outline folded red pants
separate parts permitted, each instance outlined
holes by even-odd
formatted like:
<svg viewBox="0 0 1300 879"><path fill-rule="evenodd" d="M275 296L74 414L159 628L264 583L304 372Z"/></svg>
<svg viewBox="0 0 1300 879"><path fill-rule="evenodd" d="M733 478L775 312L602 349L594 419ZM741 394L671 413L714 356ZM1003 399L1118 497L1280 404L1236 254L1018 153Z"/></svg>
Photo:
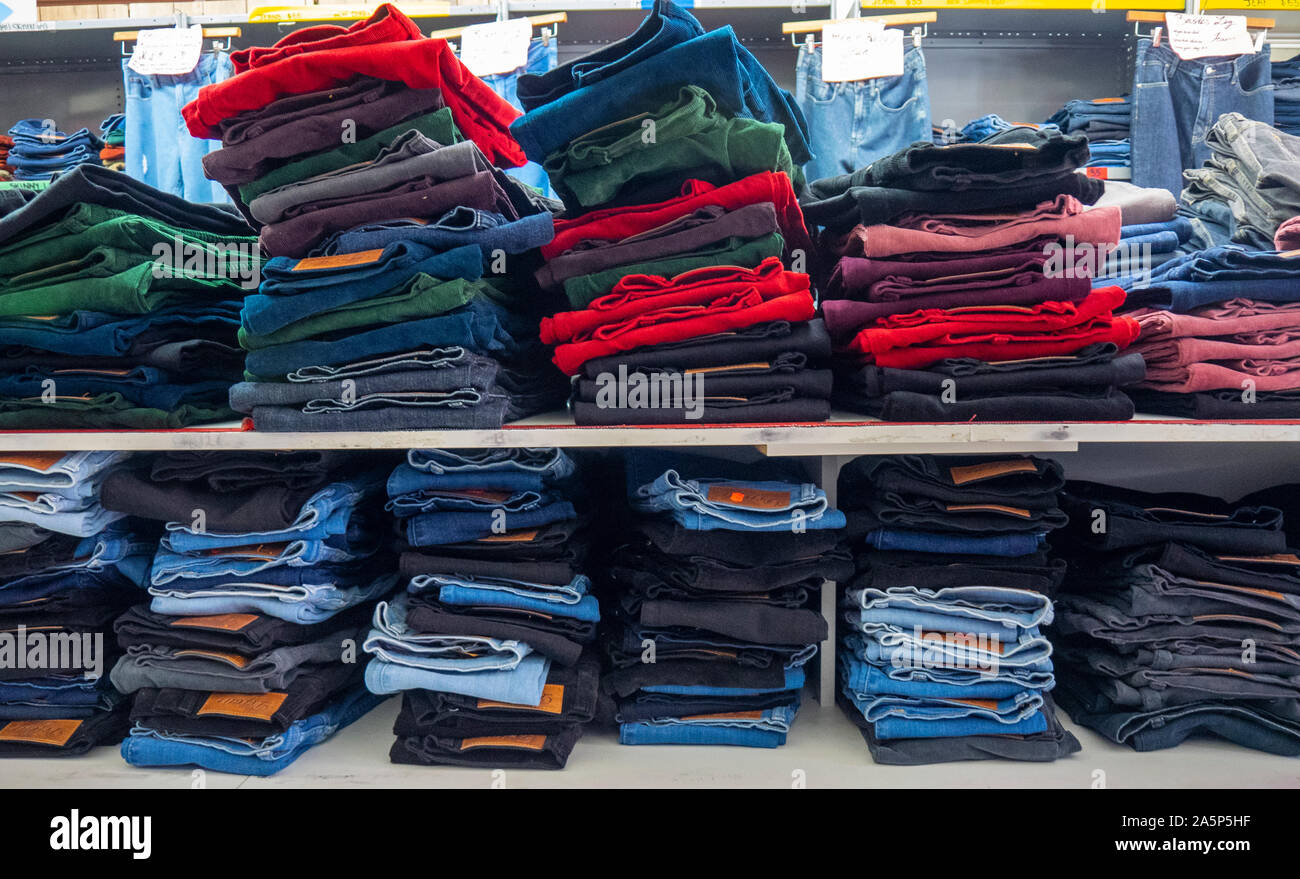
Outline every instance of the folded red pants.
<svg viewBox="0 0 1300 879"><path fill-rule="evenodd" d="M720 187L698 180L688 180L683 184L682 195L670 200L653 204L608 208L591 212L575 219L555 221L555 237L541 248L543 257L549 260L587 240L616 241L651 230L691 213L702 206L717 205L729 210L756 203L772 202L776 209L780 226L788 250L801 249L807 254L812 255L812 244L788 176L783 172L761 172Z"/></svg>
<svg viewBox="0 0 1300 879"><path fill-rule="evenodd" d="M808 275L785 271L779 258L769 257L754 269L726 266L711 266L682 273L671 279L649 275L629 275L620 280L611 293L594 301L588 309L560 313L542 320L540 331L542 343L555 344L582 337L602 326L620 323L640 315L666 308L705 305L733 293L754 290L763 300L810 289Z"/></svg>
<svg viewBox="0 0 1300 879"><path fill-rule="evenodd" d="M344 83L359 75L402 82L415 89L439 88L459 130L500 167L519 166L526 161L522 150L509 134L509 124L521 114L483 81L469 72L442 39L421 39L309 52L289 57L202 88L196 98L181 110L189 131L196 137L214 139L220 138L218 123L286 96L322 90Z"/></svg>
<svg viewBox="0 0 1300 879"><path fill-rule="evenodd" d="M647 346L663 344L716 334L772 321L808 321L815 315L815 305L810 292L803 291L725 311L701 314L676 320L628 329L612 337L563 344L554 349L553 362L564 374L575 375L587 360Z"/></svg>
<svg viewBox="0 0 1300 879"><path fill-rule="evenodd" d="M236 73L242 73L249 69L264 66L299 54L380 43L422 39L423 35L417 25L403 13L390 4L384 3L367 19L359 21L347 27L325 24L305 28L292 32L269 47L256 46L231 52L230 57Z"/></svg>

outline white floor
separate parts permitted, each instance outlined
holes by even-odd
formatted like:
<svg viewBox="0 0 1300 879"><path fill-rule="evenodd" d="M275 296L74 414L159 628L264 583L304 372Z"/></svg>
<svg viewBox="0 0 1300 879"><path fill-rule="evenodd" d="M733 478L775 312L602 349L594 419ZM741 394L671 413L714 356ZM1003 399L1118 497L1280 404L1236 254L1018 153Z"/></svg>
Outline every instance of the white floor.
<svg viewBox="0 0 1300 879"><path fill-rule="evenodd" d="M990 761L911 767L874 765L862 737L837 708L805 704L784 747L773 750L717 747L624 747L610 733L589 733L579 741L564 771L493 770L457 767L421 767L390 764L387 756L399 700L394 698L327 742L315 747L276 777L256 778L187 770L146 770L127 767L114 747L100 748L80 759L0 760L0 787L133 788L351 788L374 787L444 788L649 787L685 788L876 787L886 788L1097 787L1249 787L1300 788L1300 758L1275 757L1225 743L1198 741L1160 752L1141 753L1110 743L1062 718L1083 744L1081 753L1048 765Z"/></svg>

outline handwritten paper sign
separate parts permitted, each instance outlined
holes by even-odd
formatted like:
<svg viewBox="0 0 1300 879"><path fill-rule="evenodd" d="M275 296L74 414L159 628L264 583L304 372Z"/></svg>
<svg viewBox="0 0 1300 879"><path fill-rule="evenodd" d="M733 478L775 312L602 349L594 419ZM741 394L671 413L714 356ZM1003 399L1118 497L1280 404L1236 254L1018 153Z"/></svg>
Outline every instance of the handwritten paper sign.
<svg viewBox="0 0 1300 879"><path fill-rule="evenodd" d="M901 75L903 71L903 32L897 28L889 29L865 19L848 19L827 23L823 29L822 78L824 82L846 82Z"/></svg>
<svg viewBox="0 0 1300 879"><path fill-rule="evenodd" d="M189 73L195 69L200 59L203 43L202 27L197 25L186 29L174 28L143 30L138 33L136 45L128 64L129 68L143 75L177 75Z"/></svg>
<svg viewBox="0 0 1300 879"><path fill-rule="evenodd" d="M1187 60L1213 56L1231 56L1255 53L1256 49L1247 29L1245 16L1233 16L1169 13L1166 17L1170 46L1180 58Z"/></svg>
<svg viewBox="0 0 1300 879"><path fill-rule="evenodd" d="M526 17L466 27L462 36L460 60L475 76L509 73L526 64L532 33L532 24Z"/></svg>

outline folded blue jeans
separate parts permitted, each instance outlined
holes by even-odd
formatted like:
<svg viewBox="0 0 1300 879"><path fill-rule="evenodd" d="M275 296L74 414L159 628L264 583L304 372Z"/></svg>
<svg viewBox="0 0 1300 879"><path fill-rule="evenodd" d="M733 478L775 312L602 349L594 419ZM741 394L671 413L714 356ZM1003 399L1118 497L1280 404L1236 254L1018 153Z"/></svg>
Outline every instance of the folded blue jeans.
<svg viewBox="0 0 1300 879"><path fill-rule="evenodd" d="M360 687L343 695L316 714L294 722L285 732L259 741L249 741L233 737L199 736L168 733L136 725L121 745L121 755L128 764L136 766L173 766L190 765L213 771L259 776L273 775L291 764L309 749L346 727L383 702L383 698Z"/></svg>
<svg viewBox="0 0 1300 879"><path fill-rule="evenodd" d="M199 592L188 592L178 589L150 588L150 609L157 613L177 616L240 613L260 613L287 621L308 624L323 622L352 606L390 594L396 589L397 574L387 574L366 585L348 588L328 586L304 587L257 587L251 583L237 589L210 589Z"/></svg>
<svg viewBox="0 0 1300 879"><path fill-rule="evenodd" d="M891 528L877 528L867 534L865 539L868 546L884 551L913 551L940 554L971 555L989 555L1005 557L1016 557L1035 553L1046 541L1046 535L1042 533L969 536Z"/></svg>
<svg viewBox="0 0 1300 879"><path fill-rule="evenodd" d="M415 689L464 695L481 699L520 705L536 706L541 704L551 660L538 653L530 653L511 670L489 670L470 673L444 672L392 663L378 658L371 659L365 669L365 684L370 691L380 694L388 694Z"/></svg>

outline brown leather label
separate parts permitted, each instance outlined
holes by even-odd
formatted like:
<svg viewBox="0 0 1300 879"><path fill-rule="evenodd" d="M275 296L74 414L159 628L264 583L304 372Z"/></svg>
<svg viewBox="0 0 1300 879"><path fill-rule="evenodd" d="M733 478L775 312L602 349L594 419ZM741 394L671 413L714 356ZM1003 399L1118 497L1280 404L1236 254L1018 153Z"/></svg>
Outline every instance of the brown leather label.
<svg viewBox="0 0 1300 879"><path fill-rule="evenodd" d="M284 702L289 694L282 692L275 692L258 694L214 693L210 694L196 714L200 716L213 715L250 718L261 720L269 720Z"/></svg>
<svg viewBox="0 0 1300 879"><path fill-rule="evenodd" d="M529 735L521 734L519 735L476 737L463 739L460 747L461 751L482 747L496 747L515 748L531 750L543 750L547 736L538 734Z"/></svg>
<svg viewBox="0 0 1300 879"><path fill-rule="evenodd" d="M46 719L42 720L20 720L10 721L0 728L0 741L11 741L64 746L83 722L82 720L66 719Z"/></svg>
<svg viewBox="0 0 1300 879"><path fill-rule="evenodd" d="M681 720L758 720L762 718L763 712L759 710L724 712L718 713L683 716Z"/></svg>
<svg viewBox="0 0 1300 879"><path fill-rule="evenodd" d="M1024 518L1031 518L1030 510L995 504L949 504L944 506L948 512L985 511L1002 512Z"/></svg>
<svg viewBox="0 0 1300 879"><path fill-rule="evenodd" d="M47 471L64 457L64 453L54 452L7 452L0 455L0 464L10 464L28 467L43 472Z"/></svg>
<svg viewBox="0 0 1300 879"><path fill-rule="evenodd" d="M530 542L536 539L539 532L538 528L530 530L512 531L503 534L486 536L478 539L478 542L489 543L501 543Z"/></svg>
<svg viewBox="0 0 1300 879"><path fill-rule="evenodd" d="M363 265L376 262L383 253L383 249L373 249L371 250L339 254L331 256L312 257L301 259L295 264L293 271L302 271Z"/></svg>
<svg viewBox="0 0 1300 879"><path fill-rule="evenodd" d="M228 614L187 616L177 618L170 623L170 627L184 627L231 631L239 631L258 619L257 615L252 614L226 613Z"/></svg>
<svg viewBox="0 0 1300 879"><path fill-rule="evenodd" d="M247 658L236 654L224 652L193 649L187 649L175 652L174 656L192 656L220 660L240 669L245 668L251 661Z"/></svg>
<svg viewBox="0 0 1300 879"><path fill-rule="evenodd" d="M541 702L536 706L501 702L482 699L478 700L476 707L480 709L487 708L498 708L537 711L557 715L562 713L564 690L564 686L557 684L548 684L544 686Z"/></svg>
<svg viewBox="0 0 1300 879"><path fill-rule="evenodd" d="M1036 472L1035 466L1031 461L1024 459L996 461L950 468L950 476L954 485L959 485L1019 472Z"/></svg>
<svg viewBox="0 0 1300 879"><path fill-rule="evenodd" d="M755 489L743 486L719 484L709 486L706 493L707 499L712 502L723 503L756 510L783 509L789 506L792 493L784 491Z"/></svg>

